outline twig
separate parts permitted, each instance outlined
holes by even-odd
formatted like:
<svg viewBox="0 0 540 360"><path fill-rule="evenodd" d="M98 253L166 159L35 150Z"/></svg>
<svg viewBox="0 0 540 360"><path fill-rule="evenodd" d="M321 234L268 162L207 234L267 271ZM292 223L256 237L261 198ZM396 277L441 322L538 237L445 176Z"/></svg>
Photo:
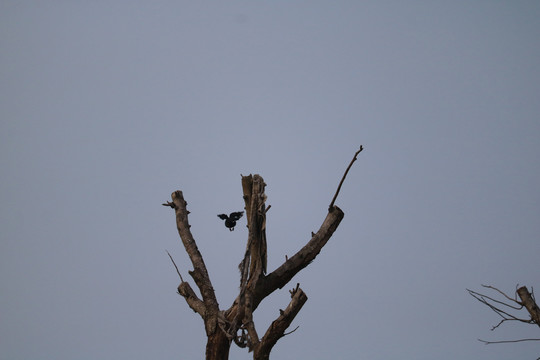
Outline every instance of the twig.
<svg viewBox="0 0 540 360"><path fill-rule="evenodd" d="M184 282L184 281L182 277L177 266L170 253L166 250L167 253L176 269L177 272L180 278L182 283Z"/></svg>
<svg viewBox="0 0 540 360"><path fill-rule="evenodd" d="M296 331L299 327L298 325L295 329L289 332L283 334L282 337L286 336Z"/></svg>
<svg viewBox="0 0 540 360"><path fill-rule="evenodd" d="M488 285L483 285L483 284L480 286L487 288L492 289L498 292L511 301L519 303L518 302L514 297L514 299L510 298L510 297L500 290L492 286Z"/></svg>
<svg viewBox="0 0 540 360"><path fill-rule="evenodd" d="M540 339L524 339L512 340L494 341L487 341L480 339L477 340L487 345L490 344L508 343L512 343L528 341L540 341Z"/></svg>
<svg viewBox="0 0 540 360"><path fill-rule="evenodd" d="M334 203L339 193L346 176L350 169L352 165L357 159L358 154L363 150L363 146L361 144L359 149L355 154L349 165L346 170L340 182L336 192L329 206L329 211L331 211L334 205Z"/></svg>
<svg viewBox="0 0 540 360"><path fill-rule="evenodd" d="M515 300L510 298L503 293L499 290L495 288L489 287L496 290L503 294L505 296L512 301L521 306L517 307L492 298L483 294L467 289L467 290L473 297L489 306L489 305L485 299L488 299L492 301L511 308L517 310L521 310L523 307L520 303ZM482 299L481 301L477 296L481 297Z"/></svg>
<svg viewBox="0 0 540 360"><path fill-rule="evenodd" d="M487 296L468 289L467 290L470 295L487 306L498 315L503 319L496 325L491 328L492 331L497 328L506 321L517 321L527 323L531 323L531 320L523 319L517 317L497 307L490 303L487 299L499 304L504 305L513 309L519 310L523 308L523 306L518 308L500 301L494 299ZM512 301L520 305L520 303L510 298L503 293L499 290L493 287L488 287L498 291Z"/></svg>
<svg viewBox="0 0 540 360"><path fill-rule="evenodd" d="M467 289L470 295L487 306L498 315L502 318L498 324L492 327L492 331L499 327L502 324L507 321L517 321L532 324L536 323L532 317L534 311L529 311L531 314L531 319L521 319L495 306L494 304L500 304L515 310L521 310L527 302L522 295L523 291L529 294L525 287L517 289L515 299L513 299L500 290L492 286L482 285L485 288L491 289L496 291L512 303L511 304L492 298L480 293ZM521 339L513 340L489 341L477 339L485 344L511 343L527 341L540 341L540 339ZM516 299L518 294L522 300L521 302ZM536 307L535 302L533 307ZM513 304L519 305L519 307L514 305Z"/></svg>

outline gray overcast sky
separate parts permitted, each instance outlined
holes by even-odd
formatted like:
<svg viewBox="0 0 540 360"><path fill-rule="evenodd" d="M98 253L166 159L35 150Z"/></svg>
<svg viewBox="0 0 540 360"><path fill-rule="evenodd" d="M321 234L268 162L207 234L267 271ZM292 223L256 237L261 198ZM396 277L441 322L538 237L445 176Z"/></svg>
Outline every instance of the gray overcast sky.
<svg viewBox="0 0 540 360"><path fill-rule="evenodd" d="M185 278L191 267L176 232L173 211L160 205L180 188L189 204L191 228L204 256L222 309L229 307L238 291L238 269L247 236L244 218L234 232L229 232L215 214L243 209L240 174L260 173L267 182L269 271L299 249L319 227L344 170L360 143L365 147L346 180L336 204L345 211L345 219L320 256L286 288L299 282L310 298L292 325L300 329L280 341L272 353L274 359L536 359L540 354L539 342L484 346L476 338L494 340L539 337L538 328L508 324L491 333L499 318L467 294L465 288L480 289L480 284L492 284L511 294L517 284L539 287L540 179L540 1L104 1L1 1L0 6L0 231L0 359L203 359L206 338L201 320L175 292L179 279L164 250L172 252ZM269 297L254 314L260 334L290 301L287 288ZM246 351L233 347L230 359L251 359Z"/></svg>

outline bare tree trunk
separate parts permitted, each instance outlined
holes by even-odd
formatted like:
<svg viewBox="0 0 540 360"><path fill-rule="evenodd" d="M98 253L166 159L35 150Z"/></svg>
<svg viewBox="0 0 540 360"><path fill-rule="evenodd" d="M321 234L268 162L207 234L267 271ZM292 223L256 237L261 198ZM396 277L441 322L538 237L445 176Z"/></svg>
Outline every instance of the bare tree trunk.
<svg viewBox="0 0 540 360"><path fill-rule="evenodd" d="M216 331L208 337L206 348L206 360L228 360L231 342L230 341L222 330L216 327Z"/></svg>
<svg viewBox="0 0 540 360"><path fill-rule="evenodd" d="M330 204L327 215L318 231L311 234L311 238L304 247L271 273L266 276L267 254L266 229L266 214L270 207L265 205L266 197L264 179L258 175L242 176L242 184L248 230L248 238L245 254L239 265L240 275L240 291L230 308L224 311L220 310L213 287L202 256L191 233L188 218L187 204L181 191L172 192L172 201L162 205L169 206L175 210L177 227L181 240L193 266L193 270L189 272L200 292L202 300L194 291L188 282L184 281L177 267L181 281L177 291L185 300L190 308L202 317L208 339L206 347L206 360L227 360L231 342L242 348L246 347L252 352L255 360L268 360L270 352L279 339L288 334L284 333L307 300L307 296L298 285L290 291L291 299L289 304L272 323L260 339L253 321L253 313L264 298L279 288L283 287L301 270L311 263L331 237L345 215L334 203L348 171L359 153L364 149L361 145L348 167Z"/></svg>

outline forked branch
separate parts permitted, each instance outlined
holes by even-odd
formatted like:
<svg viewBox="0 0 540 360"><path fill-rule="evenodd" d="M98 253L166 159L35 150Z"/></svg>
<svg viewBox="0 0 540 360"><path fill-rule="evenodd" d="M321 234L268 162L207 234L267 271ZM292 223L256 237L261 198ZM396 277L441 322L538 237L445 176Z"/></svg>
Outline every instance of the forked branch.
<svg viewBox="0 0 540 360"><path fill-rule="evenodd" d="M521 301L517 301L517 296L513 299L500 290L492 286L482 285L483 287L494 290L503 296L506 300L502 301L486 295L467 289L470 295L480 302L487 306L498 315L502 318L499 323L493 326L491 330L494 330L507 321L516 321L540 326L540 311L534 300L534 295L528 291L526 287L524 286L516 290L516 294L520 297ZM516 340L488 341L477 339L486 344L507 343L527 341L540 341L540 339L520 339ZM523 318L511 313L512 309L518 311L525 307L529 313L530 318Z"/></svg>
<svg viewBox="0 0 540 360"><path fill-rule="evenodd" d="M171 194L172 202L168 202L162 205L171 207L175 210L177 229L185 249L192 263L194 270L189 272L199 289L202 296L202 302L204 305L204 312L201 304L197 301L198 297L193 297L194 293L189 284L182 282L179 287L179 292L186 300L191 308L201 314L204 313L205 328L208 335L212 334L216 331L217 321L219 310L217 299L205 264L202 256L198 249L196 242L190 230L190 226L188 220L187 202L185 201L181 191L176 191Z"/></svg>
<svg viewBox="0 0 540 360"><path fill-rule="evenodd" d="M307 295L299 288L299 284L297 284L296 288L290 291L291 295L291 301L285 310L280 310L280 314L278 318L272 322L262 339L259 345L254 352L254 360L268 360L270 352L273 347L281 337L286 336L285 331L290 325L307 300ZM293 333L296 329L295 329L288 333Z"/></svg>
<svg viewBox="0 0 540 360"><path fill-rule="evenodd" d="M169 256L174 265L181 280L178 292L186 301L191 309L198 313L203 319L208 339L206 347L206 360L227 360L230 346L232 342L241 347L246 347L253 352L255 360L268 360L271 349L280 338L295 331L285 332L307 300L307 296L298 285L291 292L291 300L289 304L272 323L266 331L263 337L259 339L253 319L253 313L264 298L285 285L301 270L311 263L333 235L344 216L343 212L335 203L345 179L352 165L364 147L360 146L342 177L336 192L330 204L328 213L318 231L313 233L303 248L291 257L285 257L285 263L266 276L267 255L266 218L270 205L266 206L265 182L260 175L242 176L242 184L248 230L248 239L244 256L239 266L240 274L240 292L229 309L221 311L204 261L191 232L188 217L189 212L186 208L186 202L181 191L172 192L172 200L162 204L175 210L178 232L194 269L188 272L194 280L200 292L202 299L197 296L188 282L184 281L171 255Z"/></svg>

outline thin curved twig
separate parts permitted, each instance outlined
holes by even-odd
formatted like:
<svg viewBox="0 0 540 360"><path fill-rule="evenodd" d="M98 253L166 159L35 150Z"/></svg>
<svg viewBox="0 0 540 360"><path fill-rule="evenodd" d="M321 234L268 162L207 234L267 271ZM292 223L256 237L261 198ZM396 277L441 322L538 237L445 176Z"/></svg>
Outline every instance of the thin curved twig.
<svg viewBox="0 0 540 360"><path fill-rule="evenodd" d="M181 280L181 282L185 282L184 281L178 268L170 253L169 253L167 249L166 251L176 269L177 272Z"/></svg>
<svg viewBox="0 0 540 360"><path fill-rule="evenodd" d="M493 341L487 341L480 339L477 340L487 345L490 344L508 343L512 343L528 341L540 341L540 339L525 339L511 340Z"/></svg>
<svg viewBox="0 0 540 360"><path fill-rule="evenodd" d="M329 206L329 211L331 211L334 205L335 201L336 200L346 176L352 166L352 165L357 159L358 154L363 150L363 146L361 144L359 149L355 154L353 158L347 168L339 184L336 192Z"/></svg>
<svg viewBox="0 0 540 360"><path fill-rule="evenodd" d="M516 299L517 298L511 298L506 294L497 288L494 287L489 285L483 285L483 284L480 286L487 288L492 289L498 292L511 301L518 302Z"/></svg>
<svg viewBox="0 0 540 360"><path fill-rule="evenodd" d="M510 300L520 305L521 306L517 307L495 299L480 293L467 289L467 290L472 296L476 298L480 301L487 304L485 299L488 299L492 301L516 310L520 310L524 307L517 301L508 297L498 289L491 287L490 288L497 290ZM480 297L484 300L481 300L477 297ZM484 286L487 287L489 286Z"/></svg>
<svg viewBox="0 0 540 360"><path fill-rule="evenodd" d="M295 329L289 332L283 334L282 337L286 336L296 331L299 327L298 325Z"/></svg>

